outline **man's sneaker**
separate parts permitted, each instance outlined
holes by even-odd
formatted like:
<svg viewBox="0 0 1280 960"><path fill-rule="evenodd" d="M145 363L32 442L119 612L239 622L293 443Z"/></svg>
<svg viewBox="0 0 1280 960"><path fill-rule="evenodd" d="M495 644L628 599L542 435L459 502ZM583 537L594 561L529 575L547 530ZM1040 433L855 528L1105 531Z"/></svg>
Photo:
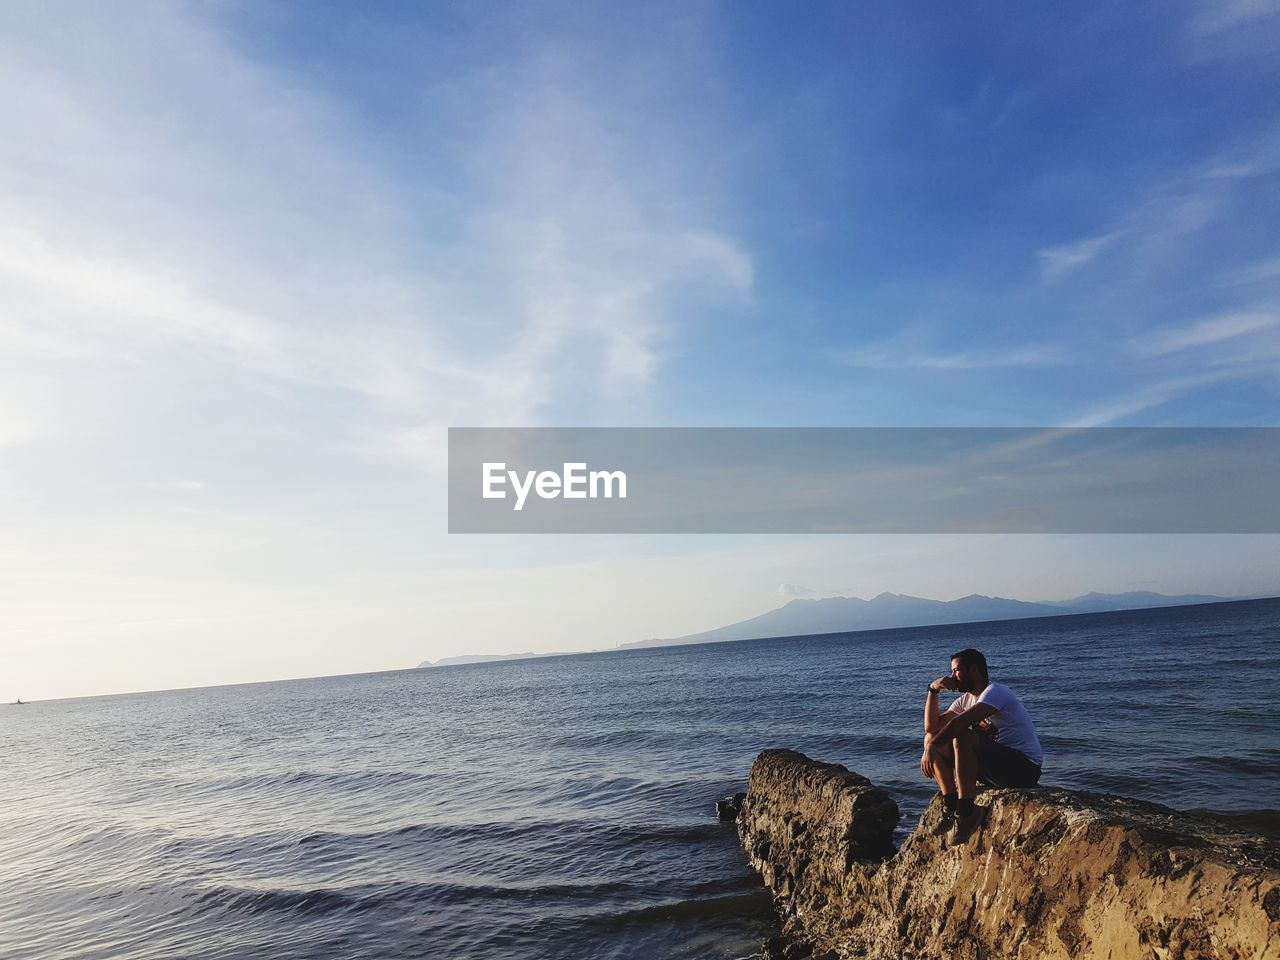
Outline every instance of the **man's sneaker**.
<svg viewBox="0 0 1280 960"><path fill-rule="evenodd" d="M975 807L972 812L967 815L957 815L954 819L954 827L949 837L949 845L958 845L966 842L982 819L982 809Z"/></svg>
<svg viewBox="0 0 1280 960"><path fill-rule="evenodd" d="M956 823L956 816L953 810L948 809L944 806L942 809L938 820L928 832L933 836L938 837L944 837L951 833Z"/></svg>

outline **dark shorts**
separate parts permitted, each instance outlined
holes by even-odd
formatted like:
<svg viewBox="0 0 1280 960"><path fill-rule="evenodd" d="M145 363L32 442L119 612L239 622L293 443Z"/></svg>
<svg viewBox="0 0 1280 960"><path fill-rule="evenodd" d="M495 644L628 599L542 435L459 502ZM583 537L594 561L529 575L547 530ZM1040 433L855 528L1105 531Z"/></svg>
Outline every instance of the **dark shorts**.
<svg viewBox="0 0 1280 960"><path fill-rule="evenodd" d="M1029 787L1037 785L1041 774L1041 767L1018 750L1000 744L990 737L980 734L977 741L978 779L992 787Z"/></svg>

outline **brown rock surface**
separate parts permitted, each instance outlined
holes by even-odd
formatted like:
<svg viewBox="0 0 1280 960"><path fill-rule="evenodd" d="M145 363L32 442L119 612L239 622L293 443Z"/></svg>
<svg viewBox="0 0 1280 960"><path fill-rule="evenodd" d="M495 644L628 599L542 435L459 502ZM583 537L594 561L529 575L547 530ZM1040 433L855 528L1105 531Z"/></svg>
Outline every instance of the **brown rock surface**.
<svg viewBox="0 0 1280 960"><path fill-rule="evenodd" d="M1280 844L1245 832L1226 822L1119 797L1054 789L988 791L979 798L981 822L964 844L931 834L942 813L936 798L913 833L895 853L890 839L899 818L895 801L865 778L840 766L816 762L789 750L762 752L753 766L738 829L749 858L776 896L788 955L877 960L944 957L974 960L1058 958L1280 960Z"/></svg>

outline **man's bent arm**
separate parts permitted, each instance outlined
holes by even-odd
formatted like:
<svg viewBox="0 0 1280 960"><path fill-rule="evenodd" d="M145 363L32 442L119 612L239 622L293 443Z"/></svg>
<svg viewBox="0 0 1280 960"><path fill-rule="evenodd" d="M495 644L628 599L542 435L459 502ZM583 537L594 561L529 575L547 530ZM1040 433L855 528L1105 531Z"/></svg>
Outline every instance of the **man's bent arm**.
<svg viewBox="0 0 1280 960"><path fill-rule="evenodd" d="M996 708L988 704L979 703L959 714L952 714L948 720L944 721L934 735L934 742L939 745L944 744L966 729L997 713ZM929 700L935 699L930 695Z"/></svg>
<svg viewBox="0 0 1280 960"><path fill-rule="evenodd" d="M938 693L931 684L926 695L924 714L924 730L926 734L936 734L941 728L942 724L938 707Z"/></svg>

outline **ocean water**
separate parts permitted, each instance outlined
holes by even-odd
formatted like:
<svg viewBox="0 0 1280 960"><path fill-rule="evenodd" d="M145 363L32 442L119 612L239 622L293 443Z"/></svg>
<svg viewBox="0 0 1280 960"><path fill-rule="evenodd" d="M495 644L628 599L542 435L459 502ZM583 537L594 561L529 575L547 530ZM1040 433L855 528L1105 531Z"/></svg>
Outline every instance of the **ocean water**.
<svg viewBox="0 0 1280 960"><path fill-rule="evenodd" d="M909 831L932 792L918 774L924 683L946 671L949 653L971 644L987 652L993 675L1022 696L1043 738L1047 784L1122 793L1179 807L1242 812L1280 808L1280 715L1271 678L1280 657L1280 600L1123 613L644 650L276 683L51 702L0 708L0 742L7 778L0 805L0 953L11 960L152 960L244 958L737 958L757 956L771 921L768 897L745 863L732 827L714 820L713 800L742 788L757 751L784 745L864 773L896 795Z"/></svg>

